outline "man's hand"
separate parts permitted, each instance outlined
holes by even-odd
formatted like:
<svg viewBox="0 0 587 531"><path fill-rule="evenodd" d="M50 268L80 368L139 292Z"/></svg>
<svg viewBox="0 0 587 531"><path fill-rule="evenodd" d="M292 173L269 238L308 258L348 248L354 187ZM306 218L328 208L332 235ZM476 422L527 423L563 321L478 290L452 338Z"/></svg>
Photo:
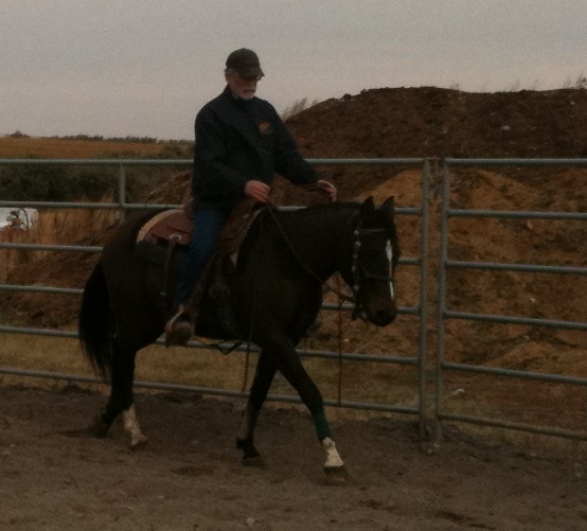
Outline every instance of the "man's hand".
<svg viewBox="0 0 587 531"><path fill-rule="evenodd" d="M262 203L266 203L269 197L270 189L269 185L263 182L255 180L251 180L246 183L244 190L245 194L249 197L254 199Z"/></svg>
<svg viewBox="0 0 587 531"><path fill-rule="evenodd" d="M333 184L325 180L320 179L316 183L316 188L318 192L325 196L331 201L336 201L337 197L337 190Z"/></svg>

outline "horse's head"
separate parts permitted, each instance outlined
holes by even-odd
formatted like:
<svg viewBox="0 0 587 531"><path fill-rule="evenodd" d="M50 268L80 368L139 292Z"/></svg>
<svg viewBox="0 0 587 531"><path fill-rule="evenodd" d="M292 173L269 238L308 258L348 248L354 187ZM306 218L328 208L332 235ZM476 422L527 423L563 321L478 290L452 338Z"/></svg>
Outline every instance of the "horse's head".
<svg viewBox="0 0 587 531"><path fill-rule="evenodd" d="M397 315L394 287L394 272L400 255L400 251L394 219L394 200L391 196L380 207L376 207L371 196L360 206L359 210L349 221L350 236L345 254L345 263L341 269L342 276L352 289L355 307L353 318L359 317L378 326L389 325Z"/></svg>

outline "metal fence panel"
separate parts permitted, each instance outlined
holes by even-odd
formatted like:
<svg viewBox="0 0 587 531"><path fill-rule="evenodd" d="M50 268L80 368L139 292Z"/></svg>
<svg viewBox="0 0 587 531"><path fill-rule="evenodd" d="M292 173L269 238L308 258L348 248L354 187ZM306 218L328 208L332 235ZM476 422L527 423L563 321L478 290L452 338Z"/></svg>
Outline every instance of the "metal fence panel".
<svg viewBox="0 0 587 531"><path fill-rule="evenodd" d="M420 256L402 258L401 265L418 267L420 272L420 288L418 305L413 307L400 307L398 313L415 317L418 330L418 348L415 356L409 357L388 355L376 356L365 353L348 354L331 351L318 351L298 350L300 356L387 364L388 363L413 366L418 372L418 405L412 406L345 401L325 401L326 405L376 411L387 411L416 415L420 421L420 430L424 431L424 418L427 404L425 371L427 344L426 334L427 326L426 306L428 259L428 238L429 208L427 200L431 170L429 161L421 158L388 159L307 159L311 164L323 166L421 166L421 176L422 201L419 207L396 207L396 213L401 216L417 216L420 221ZM0 165L81 165L113 166L118 168L117 202L104 203L84 202L14 201L0 201L0 207L22 207L68 209L105 209L120 212L122 218L127 211L155 208L166 209L179 207L174 204L127 203L125 199L126 193L126 168L130 166L189 166L192 162L188 160L142 160L98 159L86 160L0 159ZM101 247L74 245L49 245L0 242L0 249L36 250L66 252L101 252ZM228 396L247 396L245 392L164 383L136 381L136 386L140 387L173 390L183 390ZM85 382L97 382L97 380L80 375L0 367L0 373L23 376ZM0 324L0 333L35 335L51 337L77 338L77 334L69 331ZM81 293L80 289L59 288L54 286L0 284L0 292L13 291L76 295ZM300 402L297 397L271 395L271 400ZM334 305L324 304L324 309L348 311L348 305ZM208 350L209 345L191 341L190 347ZM253 347L236 347L235 352L256 351Z"/></svg>
<svg viewBox="0 0 587 531"><path fill-rule="evenodd" d="M445 357L447 321L460 320L545 327L564 330L578 330L587 331L587 322L577 322L549 319L538 319L525 316L506 316L456 311L448 308L448 294L447 275L449 270L462 269L472 269L480 271L514 271L522 273L535 273L575 275L587 275L587 268L562 265L544 266L533 264L511 264L491 262L474 262L449 259L449 222L451 218L475 217L505 219L537 219L587 221L587 213L521 211L509 212L494 210L457 209L451 208L450 199L452 175L451 167L500 167L511 166L538 167L587 166L587 159L450 159L444 161L442 176L439 261L437 275L438 289L435 397L435 414L434 431L436 439L441 439L441 421L450 420L486 426L497 427L581 440L587 440L587 430L579 432L543 426L536 426L520 422L507 422L485 418L479 415L463 415L447 412L445 408L445 379L449 372L464 372L474 374L481 374L539 382L553 382L567 385L587 387L587 378L573 377L551 374L544 374L471 364L448 362Z"/></svg>
<svg viewBox="0 0 587 531"><path fill-rule="evenodd" d="M447 361L445 355L447 322L455 320L474 321L586 331L587 323L517 316L505 316L458 311L448 307L447 273L452 270L509 271L520 273L560 274L585 276L586 267L563 265L513 264L449 259L449 220L455 218L545 219L583 222L587 220L587 213L483 210L452 208L450 203L451 167L502 167L509 166L538 167L587 166L587 159L444 159L442 166L437 159L411 158L407 159L309 159L311 163L324 166L388 166L421 165L421 206L397 208L398 215L418 217L420 224L420 256L403 258L402 266L419 267L419 298L417 306L400 308L400 313L412 316L417 320L418 332L417 355L412 357L387 355L375 356L364 353L342 354L332 351L298 351L302 356L415 366L418 374L418 405L412 406L332 400L326 403L331 406L410 414L418 418L422 435L431 417L435 436L440 439L442 421L453 421L583 440L587 439L587 433L485 418L480 415L455 414L446 410L444 382L450 372L478 374L524 381L549 382L570 386L587 387L587 378L538 373ZM108 209L123 213L146 208L177 208L176 204L130 204L125 201L126 167L143 165L166 166L189 166L191 160L52 160L0 159L0 166L10 164L39 164L104 165L118 167L118 201L109 203L84 203L0 201L0 207ZM228 396L244 396L248 394L237 391L165 383L136 381L137 387L191 391ZM0 242L0 249L49 250L61 252L100 252L100 247L69 245L41 245ZM440 221L437 233L430 232L430 185L437 167L441 167L440 184ZM436 334L434 384L432 393L427 388L428 314L432 311L436 317L435 330ZM0 367L0 373L84 382L96 382L91 378L79 375L40 371L26 371L8 367ZM28 334L52 337L77 338L76 334L69 331L0 325L0 334ZM25 291L78 296L81 290L46 286L20 286L0 284L0 291ZM430 237L433 233L439 237L438 263L432 266L429 259ZM428 276L435 273L437 284L437 302L428 299ZM286 402L298 401L297 397L274 395L270 399ZM335 310L339 305L325 304L324 309ZM194 348L210 348L196 342L191 343ZM245 346L236 350L245 353Z"/></svg>

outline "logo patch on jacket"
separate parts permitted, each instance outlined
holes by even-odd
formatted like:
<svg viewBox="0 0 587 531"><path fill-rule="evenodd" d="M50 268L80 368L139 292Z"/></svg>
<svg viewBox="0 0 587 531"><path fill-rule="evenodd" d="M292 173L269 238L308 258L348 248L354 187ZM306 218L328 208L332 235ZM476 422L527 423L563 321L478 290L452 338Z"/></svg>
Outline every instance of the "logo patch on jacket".
<svg viewBox="0 0 587 531"><path fill-rule="evenodd" d="M273 131L272 124L269 122L260 122L259 125L259 130L262 135L267 135L272 133Z"/></svg>

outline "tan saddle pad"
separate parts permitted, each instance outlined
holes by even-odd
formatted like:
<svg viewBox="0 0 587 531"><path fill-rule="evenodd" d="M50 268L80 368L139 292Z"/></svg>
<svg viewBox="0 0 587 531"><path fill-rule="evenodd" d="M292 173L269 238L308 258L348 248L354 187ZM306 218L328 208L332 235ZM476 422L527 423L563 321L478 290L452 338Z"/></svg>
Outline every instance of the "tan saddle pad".
<svg viewBox="0 0 587 531"><path fill-rule="evenodd" d="M177 209L162 211L147 221L139 231L137 238L137 242L145 241L150 243L159 244L169 242L186 246L190 244L193 225L191 204L187 204L181 209ZM220 235L217 246L217 250L229 255L237 252L259 210L260 204L249 200L245 200L235 206L229 218ZM233 261L236 262L236 257L232 256Z"/></svg>
<svg viewBox="0 0 587 531"><path fill-rule="evenodd" d="M182 209L162 211L147 221L140 230L137 237L137 242L144 241L157 244L159 243L175 241L176 244L184 245L188 245L191 239L192 225L193 221L187 217Z"/></svg>

